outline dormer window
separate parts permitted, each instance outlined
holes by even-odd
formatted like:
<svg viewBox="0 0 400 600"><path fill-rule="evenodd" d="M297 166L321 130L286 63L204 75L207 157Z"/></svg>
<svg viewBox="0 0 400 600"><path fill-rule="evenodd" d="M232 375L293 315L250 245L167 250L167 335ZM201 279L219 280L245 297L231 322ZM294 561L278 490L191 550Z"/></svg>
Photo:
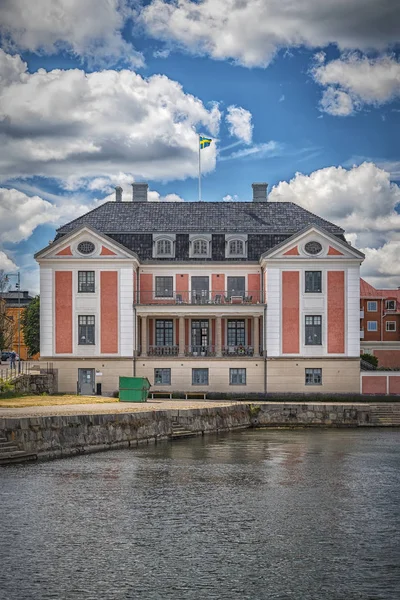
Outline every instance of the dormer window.
<svg viewBox="0 0 400 600"><path fill-rule="evenodd" d="M190 234L189 239L190 243L189 250L189 258L211 258L211 234Z"/></svg>
<svg viewBox="0 0 400 600"><path fill-rule="evenodd" d="M162 239L164 240L159 240L157 243L157 255L171 255L172 251L172 244L170 240L166 240Z"/></svg>
<svg viewBox="0 0 400 600"><path fill-rule="evenodd" d="M243 234L231 234L226 236L226 258L245 258L247 255L247 235Z"/></svg>
<svg viewBox="0 0 400 600"><path fill-rule="evenodd" d="M155 234L153 237L153 258L173 258L175 255L175 235L167 234Z"/></svg>
<svg viewBox="0 0 400 600"><path fill-rule="evenodd" d="M243 256L244 254L244 244L242 240L233 240L229 242L229 254L232 256Z"/></svg>
<svg viewBox="0 0 400 600"><path fill-rule="evenodd" d="M204 240L197 240L193 242L193 255L196 256L207 256L208 252L208 244L209 243Z"/></svg>

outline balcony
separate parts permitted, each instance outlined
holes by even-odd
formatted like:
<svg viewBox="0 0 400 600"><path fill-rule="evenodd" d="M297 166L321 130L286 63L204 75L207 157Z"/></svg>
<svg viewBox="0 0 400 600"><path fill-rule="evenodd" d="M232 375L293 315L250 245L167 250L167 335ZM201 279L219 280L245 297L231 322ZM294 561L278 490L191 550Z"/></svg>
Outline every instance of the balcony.
<svg viewBox="0 0 400 600"><path fill-rule="evenodd" d="M182 291L162 296L157 292L153 290L141 290L136 295L136 304L141 305L245 305L258 304L262 303L262 295L260 290L247 290L238 292L232 291L211 291L207 290L193 291Z"/></svg>
<svg viewBox="0 0 400 600"><path fill-rule="evenodd" d="M221 346L221 354L218 354L216 345L198 346L189 345L184 347L184 357L205 358L210 358L214 357L231 358L237 357L246 358L250 358L255 356L255 347L246 345L230 346ZM159 346L149 345L147 352L147 356L152 357L156 356L162 358L170 358L179 356L179 346ZM137 356L145 356L140 346L137 352ZM259 356L263 356L264 353L261 347L259 347Z"/></svg>
<svg viewBox="0 0 400 600"><path fill-rule="evenodd" d="M364 330L360 330L360 339L364 339Z"/></svg>
<svg viewBox="0 0 400 600"><path fill-rule="evenodd" d="M360 319L364 319L364 311L362 308L360 311Z"/></svg>
<svg viewBox="0 0 400 600"><path fill-rule="evenodd" d="M167 356L169 357L174 356L178 356L179 351L179 347L177 345L167 346L156 346L150 345L147 352L149 356Z"/></svg>

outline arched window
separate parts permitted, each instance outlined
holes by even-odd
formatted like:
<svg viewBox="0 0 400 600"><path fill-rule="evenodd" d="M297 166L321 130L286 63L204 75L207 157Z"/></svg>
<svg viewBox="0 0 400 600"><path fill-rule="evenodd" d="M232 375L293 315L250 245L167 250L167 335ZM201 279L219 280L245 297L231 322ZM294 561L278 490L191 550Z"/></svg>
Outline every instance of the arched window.
<svg viewBox="0 0 400 600"><path fill-rule="evenodd" d="M208 242L204 240L195 240L193 243L193 255L196 256L207 256L208 252Z"/></svg>
<svg viewBox="0 0 400 600"><path fill-rule="evenodd" d="M241 240L231 240L229 243L229 254L233 256L242 256L244 253L244 242Z"/></svg>
<svg viewBox="0 0 400 600"><path fill-rule="evenodd" d="M166 255L171 255L172 253L172 242L166 239L162 239L157 241L157 255L161 256Z"/></svg>

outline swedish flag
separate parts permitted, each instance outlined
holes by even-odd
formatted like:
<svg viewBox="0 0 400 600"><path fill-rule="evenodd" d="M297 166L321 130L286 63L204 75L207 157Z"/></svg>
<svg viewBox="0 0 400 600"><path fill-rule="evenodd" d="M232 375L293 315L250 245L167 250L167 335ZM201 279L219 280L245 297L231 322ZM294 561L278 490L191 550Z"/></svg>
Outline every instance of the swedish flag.
<svg viewBox="0 0 400 600"><path fill-rule="evenodd" d="M199 136L200 149L203 149L211 145L212 139L201 136Z"/></svg>

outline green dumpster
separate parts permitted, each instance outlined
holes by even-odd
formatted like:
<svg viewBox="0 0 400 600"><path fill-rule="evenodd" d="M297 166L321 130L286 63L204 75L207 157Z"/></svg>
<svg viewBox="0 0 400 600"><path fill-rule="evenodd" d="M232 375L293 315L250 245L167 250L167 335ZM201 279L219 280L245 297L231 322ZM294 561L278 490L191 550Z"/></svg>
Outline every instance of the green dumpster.
<svg viewBox="0 0 400 600"><path fill-rule="evenodd" d="M119 377L119 400L123 402L146 402L148 397L148 392L150 388L150 384L149 380L145 377Z"/></svg>

